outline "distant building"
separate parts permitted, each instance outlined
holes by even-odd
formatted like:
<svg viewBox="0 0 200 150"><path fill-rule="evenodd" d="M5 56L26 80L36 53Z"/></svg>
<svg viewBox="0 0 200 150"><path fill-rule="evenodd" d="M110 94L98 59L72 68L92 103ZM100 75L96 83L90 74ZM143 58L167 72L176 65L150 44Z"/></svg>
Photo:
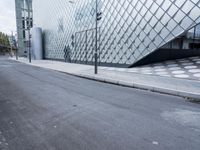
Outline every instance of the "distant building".
<svg viewBox="0 0 200 150"><path fill-rule="evenodd" d="M17 31L17 33L18 49L19 49L18 52L20 56L28 55L27 54L27 43L29 42L28 33L28 29L30 24L30 29L33 25L33 21L32 4L32 0L15 0L16 12Z"/></svg>
<svg viewBox="0 0 200 150"><path fill-rule="evenodd" d="M10 35L12 36L9 36L9 42L10 46L12 46L14 48L18 47L17 46L16 37L14 35Z"/></svg>

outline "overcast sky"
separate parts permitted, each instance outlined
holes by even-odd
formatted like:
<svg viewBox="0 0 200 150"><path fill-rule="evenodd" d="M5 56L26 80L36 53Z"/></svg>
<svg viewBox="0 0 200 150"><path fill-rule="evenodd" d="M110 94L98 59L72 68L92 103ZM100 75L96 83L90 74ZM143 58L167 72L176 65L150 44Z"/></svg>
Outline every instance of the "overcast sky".
<svg viewBox="0 0 200 150"><path fill-rule="evenodd" d="M0 0L0 31L5 32L3 33L11 34L11 30L15 32L16 32L16 25L15 10L15 0Z"/></svg>

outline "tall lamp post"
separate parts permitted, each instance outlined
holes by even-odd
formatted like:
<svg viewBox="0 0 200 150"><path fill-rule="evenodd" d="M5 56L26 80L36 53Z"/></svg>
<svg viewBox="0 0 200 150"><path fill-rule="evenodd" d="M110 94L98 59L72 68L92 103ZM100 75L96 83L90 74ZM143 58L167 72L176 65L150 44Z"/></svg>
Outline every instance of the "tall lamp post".
<svg viewBox="0 0 200 150"><path fill-rule="evenodd" d="M97 0L96 1L96 7L95 11L96 9L95 16L96 14L95 19L95 28L96 32L95 37L95 69L94 73L97 74L98 74L98 58L97 54L98 44L98 36L97 38L98 34L97 36L98 32L98 4Z"/></svg>
<svg viewBox="0 0 200 150"><path fill-rule="evenodd" d="M14 37L13 32L14 31L10 30L11 32L10 39L10 43L11 53L11 57L14 57L12 55L14 43Z"/></svg>
<svg viewBox="0 0 200 150"><path fill-rule="evenodd" d="M16 38L15 39L15 43L16 53L16 60L18 60L18 40L17 42ZM17 37L17 31L15 35L15 38L16 37Z"/></svg>
<svg viewBox="0 0 200 150"><path fill-rule="evenodd" d="M13 44L13 31L11 31L10 46L11 46L11 56L12 58L12 54L13 48L12 50Z"/></svg>
<svg viewBox="0 0 200 150"><path fill-rule="evenodd" d="M27 26L28 32L28 47L29 59L29 63L31 63L31 55L30 42L30 27L31 29L30 20L30 0L27 0L28 14L28 22Z"/></svg>
<svg viewBox="0 0 200 150"><path fill-rule="evenodd" d="M98 0L96 0L96 11L95 15L96 13L95 21L96 19L96 24L95 28L96 32L95 41L95 74L98 74L98 21L100 21L102 17L101 18L102 12L98 12Z"/></svg>
<svg viewBox="0 0 200 150"><path fill-rule="evenodd" d="M95 51L94 56L95 60L94 67L94 73L97 74L98 74L98 21L101 20L101 13L102 15L101 11L99 14L98 12L98 0L95 0ZM72 4L76 3L72 0L67 1Z"/></svg>

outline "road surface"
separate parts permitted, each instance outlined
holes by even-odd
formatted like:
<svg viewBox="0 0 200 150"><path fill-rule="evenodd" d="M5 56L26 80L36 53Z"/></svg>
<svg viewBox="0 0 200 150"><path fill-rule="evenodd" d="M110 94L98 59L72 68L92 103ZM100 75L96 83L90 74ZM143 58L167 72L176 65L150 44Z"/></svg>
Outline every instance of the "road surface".
<svg viewBox="0 0 200 150"><path fill-rule="evenodd" d="M75 77L58 72L53 71L30 66L9 60L4 57L0 57L0 149L5 150L199 150L200 146L200 105L198 104L189 102L182 98L129 88L97 82Z"/></svg>

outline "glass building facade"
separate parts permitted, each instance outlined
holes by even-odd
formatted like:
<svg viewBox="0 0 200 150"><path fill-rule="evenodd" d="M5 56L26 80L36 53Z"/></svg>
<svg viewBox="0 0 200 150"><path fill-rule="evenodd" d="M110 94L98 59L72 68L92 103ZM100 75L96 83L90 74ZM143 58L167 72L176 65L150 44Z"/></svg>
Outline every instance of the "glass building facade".
<svg viewBox="0 0 200 150"><path fill-rule="evenodd" d="M101 13L101 20L98 20L98 60L101 65L124 66L131 66L145 57L159 49L164 47L166 48L171 46L170 42L175 41L180 37L188 35L200 22L200 0L98 0L98 13ZM95 29L96 13L95 0L33 0L33 10L34 26L41 27L43 30L45 59L55 59L78 63L91 64L94 62L95 39ZM185 43L183 41L183 48Z"/></svg>

